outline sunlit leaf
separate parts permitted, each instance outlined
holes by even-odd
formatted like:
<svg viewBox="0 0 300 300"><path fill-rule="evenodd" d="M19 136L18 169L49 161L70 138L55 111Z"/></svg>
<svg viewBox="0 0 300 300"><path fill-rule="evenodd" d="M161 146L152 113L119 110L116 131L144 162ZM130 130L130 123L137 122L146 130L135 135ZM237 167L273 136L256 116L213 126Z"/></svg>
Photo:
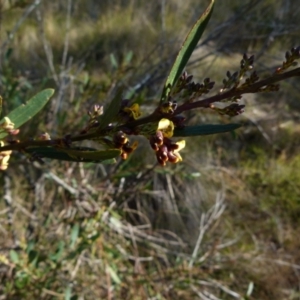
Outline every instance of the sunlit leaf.
<svg viewBox="0 0 300 300"><path fill-rule="evenodd" d="M210 124L204 124L206 125L191 126L187 126L181 129L175 129L174 131L174 135L172 136L180 137L197 136L204 135L208 135L221 133L228 132L232 131L242 126L241 124L226 124L222 125L216 124L218 125Z"/></svg>
<svg viewBox="0 0 300 300"><path fill-rule="evenodd" d="M14 122L14 128L16 129L28 121L42 109L49 100L52 95L53 95L54 91L53 89L45 89L37 94L32 98L24 104L21 105L9 113L6 117L8 117L13 124ZM0 133L0 139L4 138L8 133L4 131ZM4 117L0 122L0 124L4 122Z"/></svg>
<svg viewBox="0 0 300 300"><path fill-rule="evenodd" d="M91 162L108 164L116 162L114 158L118 157L121 153L120 149L102 150L96 150L92 148L83 147L71 148L69 149L65 148L43 147L33 147L31 148L26 148L25 152L32 154L41 158L47 158L67 161L80 162Z"/></svg>
<svg viewBox="0 0 300 300"><path fill-rule="evenodd" d="M201 37L207 25L212 13L214 5L214 0L211 0L210 4L202 15L195 24L187 36L178 54L170 72L166 81L162 94L161 98L161 102L166 100L172 88L178 79L181 75L190 57L197 45L197 44Z"/></svg>

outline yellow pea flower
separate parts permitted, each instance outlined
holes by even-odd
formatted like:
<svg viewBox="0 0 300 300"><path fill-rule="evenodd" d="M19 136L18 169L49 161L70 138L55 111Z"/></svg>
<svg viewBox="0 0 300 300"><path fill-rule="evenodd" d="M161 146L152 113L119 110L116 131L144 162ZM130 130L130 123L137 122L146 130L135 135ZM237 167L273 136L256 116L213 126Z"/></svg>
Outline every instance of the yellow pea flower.
<svg viewBox="0 0 300 300"><path fill-rule="evenodd" d="M134 120L138 119L141 115L139 104L135 103L133 105L129 107L126 107L122 110L125 112L129 114Z"/></svg>
<svg viewBox="0 0 300 300"><path fill-rule="evenodd" d="M168 119L164 118L159 121L159 122L157 130L161 131L163 133L164 137L171 138L173 135L174 130L174 126L173 122Z"/></svg>

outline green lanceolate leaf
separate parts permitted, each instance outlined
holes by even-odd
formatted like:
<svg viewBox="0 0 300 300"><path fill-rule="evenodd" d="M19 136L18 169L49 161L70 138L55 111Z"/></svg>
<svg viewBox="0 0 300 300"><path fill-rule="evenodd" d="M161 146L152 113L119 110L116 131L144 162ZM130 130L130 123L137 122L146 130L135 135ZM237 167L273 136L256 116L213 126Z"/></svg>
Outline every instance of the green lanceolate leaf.
<svg viewBox="0 0 300 300"><path fill-rule="evenodd" d="M108 105L108 106L104 108L104 112L102 116L99 119L99 124L98 129L99 131L106 127L109 123L112 123L119 112L121 107L122 94L123 90L121 89L120 88L116 95Z"/></svg>
<svg viewBox="0 0 300 300"><path fill-rule="evenodd" d="M170 72L166 81L162 94L161 98L161 102L165 101L170 93L172 88L178 79L181 75L190 57L197 45L197 44L201 37L207 25L212 13L214 5L214 0L211 0L210 4L202 15L198 20L189 33L186 38L178 54Z"/></svg>
<svg viewBox="0 0 300 300"><path fill-rule="evenodd" d="M45 89L37 94L27 102L18 107L9 113L6 117L13 123L14 123L14 129L16 129L28 121L42 109L49 100L52 95L53 95L54 91L53 89ZM0 139L4 138L8 133L4 131L0 133ZM4 122L4 117L0 122L0 124Z"/></svg>
<svg viewBox="0 0 300 300"><path fill-rule="evenodd" d="M47 158L67 161L80 162L87 162L102 163L106 164L115 163L115 159L114 158L118 157L121 153L120 149L100 150L101 151L94 149L85 147L71 148L69 149L65 148L43 147L33 147L31 148L26 148L25 152L29 153L40 158Z"/></svg>
<svg viewBox="0 0 300 300"><path fill-rule="evenodd" d="M174 135L172 136L179 137L197 136L202 135L208 135L221 133L228 132L232 131L242 126L241 124L227 124L221 125L207 124L205 125L191 126L187 126L181 129L175 129L174 131Z"/></svg>

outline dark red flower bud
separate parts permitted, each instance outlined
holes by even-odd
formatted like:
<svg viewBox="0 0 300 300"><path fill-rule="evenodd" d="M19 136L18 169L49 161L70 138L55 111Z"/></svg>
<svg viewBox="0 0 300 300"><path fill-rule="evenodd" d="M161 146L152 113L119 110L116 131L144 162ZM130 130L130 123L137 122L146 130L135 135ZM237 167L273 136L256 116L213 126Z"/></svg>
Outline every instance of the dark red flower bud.
<svg viewBox="0 0 300 300"><path fill-rule="evenodd" d="M149 139L150 144L152 149L157 152L159 149L159 148L155 140L155 137L153 136L152 135Z"/></svg>
<svg viewBox="0 0 300 300"><path fill-rule="evenodd" d="M179 145L175 143L171 143L167 146L169 151L173 151L178 149L179 147Z"/></svg>
<svg viewBox="0 0 300 300"><path fill-rule="evenodd" d="M162 166L166 166L166 162L158 156L157 155L157 160L160 165Z"/></svg>
<svg viewBox="0 0 300 300"><path fill-rule="evenodd" d="M121 154L121 158L124 160L126 160L128 158L128 154L126 152L122 152Z"/></svg>
<svg viewBox="0 0 300 300"><path fill-rule="evenodd" d="M114 142L116 145L117 146L123 145L127 143L128 141L128 139L126 135L123 131L120 131L116 133L114 137Z"/></svg>
<svg viewBox="0 0 300 300"><path fill-rule="evenodd" d="M169 151L168 154L168 160L172 163L177 163L178 161L178 157L171 151Z"/></svg>
<svg viewBox="0 0 300 300"><path fill-rule="evenodd" d="M154 142L159 146L161 146L163 144L164 138L162 131L158 130L159 131L156 131L154 138Z"/></svg>
<svg viewBox="0 0 300 300"><path fill-rule="evenodd" d="M161 158L162 160L166 162L167 160L168 162L168 150L166 146L167 145L162 145L157 152L157 156Z"/></svg>
<svg viewBox="0 0 300 300"><path fill-rule="evenodd" d="M124 146L123 144L122 150L128 154L132 153L134 150L133 148L129 146L129 142L127 142Z"/></svg>

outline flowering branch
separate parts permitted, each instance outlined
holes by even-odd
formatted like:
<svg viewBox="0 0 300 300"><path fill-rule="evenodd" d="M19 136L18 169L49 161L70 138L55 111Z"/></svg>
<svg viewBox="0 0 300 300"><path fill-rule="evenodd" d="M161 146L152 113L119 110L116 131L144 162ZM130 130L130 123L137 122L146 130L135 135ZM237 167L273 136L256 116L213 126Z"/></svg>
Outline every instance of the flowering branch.
<svg viewBox="0 0 300 300"><path fill-rule="evenodd" d="M60 138L52 139L47 132L35 138L20 142L16 137L19 132L19 127L30 119L47 103L54 91L50 89L42 91L25 104L15 109L0 121L0 169L5 170L12 150L16 150L28 155L30 159L42 161L44 157L54 159L74 161L111 163L118 156L125 160L137 147L137 142L131 143L128 136L139 135L146 137L155 153L158 162L164 167L167 162L176 163L182 160L179 151L185 147L185 140L175 142L171 139L174 135L184 137L219 133L234 130L240 126L239 124L212 125L208 124L193 126L186 126L184 112L199 108L211 109L222 115L235 116L244 112L244 105L238 104L244 94L264 92L271 92L279 90L278 82L294 77L300 77L300 68L288 69L297 65L297 61L300 57L300 47L294 48L286 52L285 60L279 68L267 78L260 80L257 74L253 69L254 57L244 54L238 71L232 74L227 70L223 85L217 94L203 99L203 95L210 93L215 84L208 77L201 83L192 82L193 76L184 72L184 68L199 40L213 11L214 1L212 0L210 5L191 30L182 46L166 81L158 106L149 116L141 117L139 105L122 98L123 89L119 89L109 105L104 108L97 104L88 112L89 120L85 127L78 133L69 133ZM100 150L84 147L74 146L74 143L86 140L93 140L101 144L104 150ZM219 108L216 102L224 102L229 104L224 108Z"/></svg>

